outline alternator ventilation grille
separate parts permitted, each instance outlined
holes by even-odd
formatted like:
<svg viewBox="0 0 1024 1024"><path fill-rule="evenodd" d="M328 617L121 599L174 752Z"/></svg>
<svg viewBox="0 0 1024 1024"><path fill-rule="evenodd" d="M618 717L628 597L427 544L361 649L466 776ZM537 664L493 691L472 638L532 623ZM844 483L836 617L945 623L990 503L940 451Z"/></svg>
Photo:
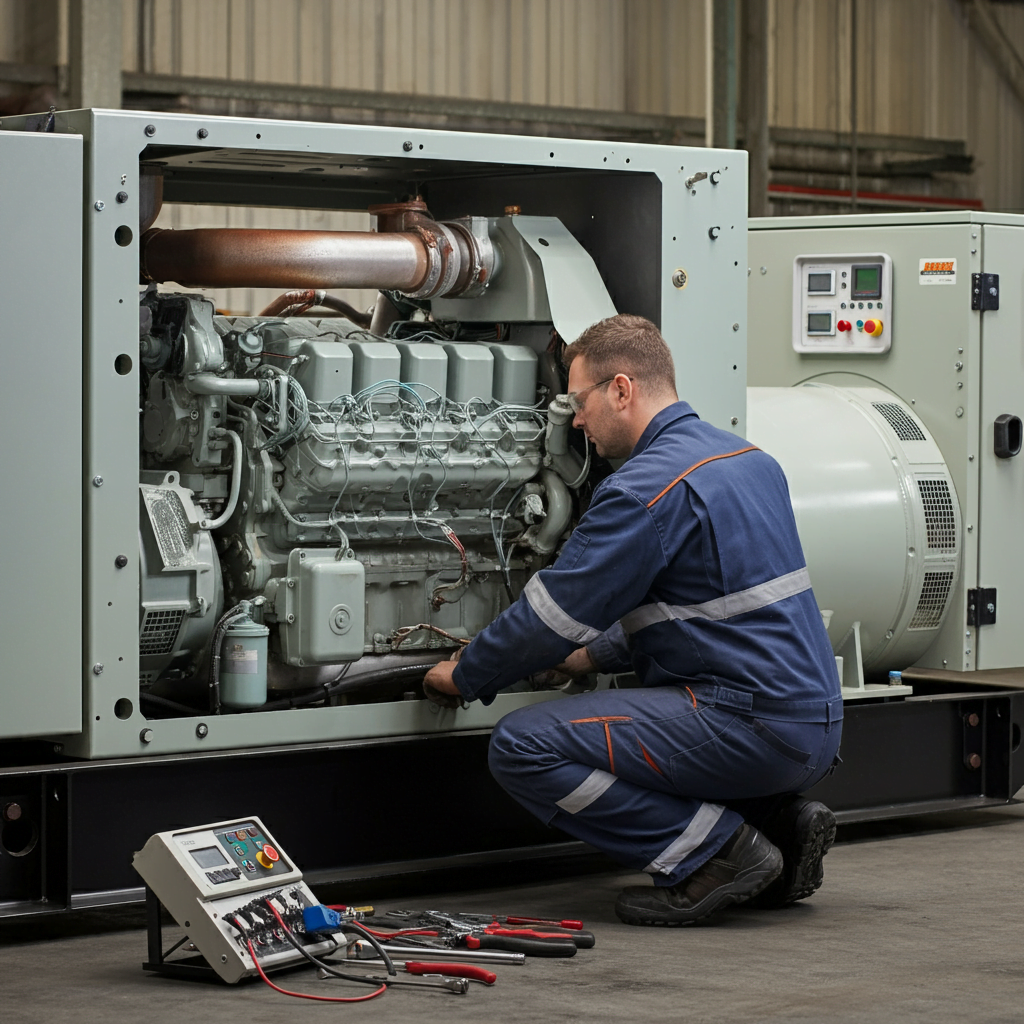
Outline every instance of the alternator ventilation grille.
<svg viewBox="0 0 1024 1024"><path fill-rule="evenodd" d="M942 550L955 551L957 545L955 512L952 498L947 481L942 479L919 479L918 482L924 511L927 535L927 547L931 550Z"/></svg>
<svg viewBox="0 0 1024 1024"><path fill-rule="evenodd" d="M925 435L914 421L901 406L895 403L873 402L872 406L889 422L900 441L916 440L926 440Z"/></svg>
<svg viewBox="0 0 1024 1024"><path fill-rule="evenodd" d="M140 631L140 655L164 655L172 653L185 612L182 608L173 610L148 611Z"/></svg>
<svg viewBox="0 0 1024 1024"><path fill-rule="evenodd" d="M955 574L951 571L943 572L926 572L919 600L914 615L909 624L908 630L917 630L934 629L939 627Z"/></svg>

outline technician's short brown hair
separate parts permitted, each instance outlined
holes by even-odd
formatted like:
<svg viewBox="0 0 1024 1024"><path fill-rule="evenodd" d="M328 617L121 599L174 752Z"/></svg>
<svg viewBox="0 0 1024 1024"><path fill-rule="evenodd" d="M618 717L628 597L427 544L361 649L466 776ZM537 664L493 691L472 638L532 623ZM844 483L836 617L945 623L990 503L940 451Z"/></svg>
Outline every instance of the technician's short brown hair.
<svg viewBox="0 0 1024 1024"><path fill-rule="evenodd" d="M674 363L668 346L657 327L650 321L642 317L628 314L618 314L596 323L584 330L577 340L565 349L563 361L567 368L576 357L585 356L590 373L598 380L623 373L635 379L654 394L668 393L677 395Z"/></svg>

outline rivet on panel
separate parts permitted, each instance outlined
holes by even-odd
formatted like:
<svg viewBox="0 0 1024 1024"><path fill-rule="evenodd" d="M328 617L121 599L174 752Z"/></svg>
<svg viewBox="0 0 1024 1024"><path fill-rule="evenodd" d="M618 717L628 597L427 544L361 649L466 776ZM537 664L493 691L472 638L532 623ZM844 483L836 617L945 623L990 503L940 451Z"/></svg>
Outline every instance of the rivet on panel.
<svg viewBox="0 0 1024 1024"><path fill-rule="evenodd" d="M98 212L103 211L105 207L105 203L101 200L97 200L94 204L94 209Z"/></svg>
<svg viewBox="0 0 1024 1024"><path fill-rule="evenodd" d="M104 665L101 663L97 663L92 666L92 671L94 675L98 676L102 674L104 670Z"/></svg>
<svg viewBox="0 0 1024 1024"><path fill-rule="evenodd" d="M148 728L144 728L139 734L139 738L142 743L147 744L153 740L154 734L152 729Z"/></svg>
<svg viewBox="0 0 1024 1024"><path fill-rule="evenodd" d="M147 124L144 129L144 134L148 137L153 137L156 133L156 126L152 124Z"/></svg>
<svg viewBox="0 0 1024 1024"><path fill-rule="evenodd" d="M97 475L92 478L92 482L93 486L98 488L102 486L104 482L104 478L100 475Z"/></svg>

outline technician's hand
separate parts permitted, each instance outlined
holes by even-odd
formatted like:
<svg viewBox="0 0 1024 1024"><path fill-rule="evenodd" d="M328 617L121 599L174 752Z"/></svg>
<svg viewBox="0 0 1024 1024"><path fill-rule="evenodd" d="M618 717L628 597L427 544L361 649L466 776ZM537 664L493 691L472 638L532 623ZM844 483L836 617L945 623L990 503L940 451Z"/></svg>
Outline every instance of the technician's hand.
<svg viewBox="0 0 1024 1024"><path fill-rule="evenodd" d="M598 670L593 662L586 647L581 647L568 656L563 663L556 666L556 670L574 677L584 676Z"/></svg>
<svg viewBox="0 0 1024 1024"><path fill-rule="evenodd" d="M445 708L459 708L462 703L462 695L452 678L454 669L463 649L459 648L455 652L450 660L438 662L425 674L423 686L426 697L433 702Z"/></svg>

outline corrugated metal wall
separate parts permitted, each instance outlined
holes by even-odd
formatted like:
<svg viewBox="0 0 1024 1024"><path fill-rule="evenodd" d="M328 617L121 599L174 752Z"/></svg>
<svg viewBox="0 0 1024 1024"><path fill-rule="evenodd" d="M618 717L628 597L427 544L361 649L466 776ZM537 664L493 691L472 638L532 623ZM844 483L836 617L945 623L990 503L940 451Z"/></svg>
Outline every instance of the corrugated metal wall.
<svg viewBox="0 0 1024 1024"><path fill-rule="evenodd" d="M704 0L125 0L123 66L128 69L694 116L704 114ZM858 0L858 119L860 131L964 139L977 161L976 192L989 208L1024 209L1024 110L969 29L958 0ZM851 0L770 0L770 121L779 126L849 130ZM991 5L1008 38L1024 53L1024 9L1019 5ZM0 12L17 5L0 0Z"/></svg>
<svg viewBox="0 0 1024 1024"><path fill-rule="evenodd" d="M858 123L860 131L964 140L975 159L974 193L989 209L1024 211L1024 107L999 75L989 54L973 37L958 0L857 0L858 32ZM770 80L769 118L772 125L849 131L850 124L850 0L771 0L770 7ZM991 8L1017 52L1024 55L1024 6L992 3Z"/></svg>
<svg viewBox="0 0 1024 1024"><path fill-rule="evenodd" d="M124 69L646 112L701 116L704 110L704 0L124 0L122 65ZM859 127L861 131L965 139L977 162L975 193L992 209L1024 209L1024 107L1000 78L987 52L972 36L958 0L858 0ZM774 125L849 130L850 0L770 0L770 120ZM65 58L67 0L0 0L0 60L46 63ZM991 4L1008 39L1024 54L1024 5Z"/></svg>
<svg viewBox="0 0 1024 1024"><path fill-rule="evenodd" d="M124 0L122 67L129 70L319 85L618 110L700 116L704 113L704 0ZM857 50L859 123L860 131L964 139L976 165L972 191L991 209L1024 210L1024 106L1001 79L987 51L973 38L958 0L857 0L859 25ZM849 130L851 0L770 0L770 122L777 126ZM0 60L45 62L64 59L67 0L0 0ZM1007 38L1024 54L1024 5L992 4ZM195 222L195 211L168 213L177 223Z"/></svg>

